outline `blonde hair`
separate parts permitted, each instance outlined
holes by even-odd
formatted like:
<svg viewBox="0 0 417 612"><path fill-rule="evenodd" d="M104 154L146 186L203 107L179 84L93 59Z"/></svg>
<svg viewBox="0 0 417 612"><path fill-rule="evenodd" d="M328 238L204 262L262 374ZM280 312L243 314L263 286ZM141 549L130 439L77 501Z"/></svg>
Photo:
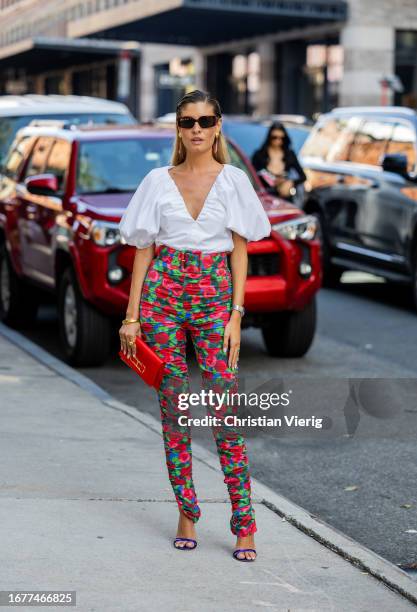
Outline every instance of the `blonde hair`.
<svg viewBox="0 0 417 612"><path fill-rule="evenodd" d="M193 90L182 97L179 101L176 107L176 135L170 164L176 166L184 161L186 157L186 150L179 136L178 125L178 121L181 116L182 108L189 103L206 102L212 106L214 114L221 119L222 115L220 105L217 99L211 97L209 93L199 90ZM219 135L215 140L212 149L213 158L221 164L231 163L226 140L222 132L220 130Z"/></svg>

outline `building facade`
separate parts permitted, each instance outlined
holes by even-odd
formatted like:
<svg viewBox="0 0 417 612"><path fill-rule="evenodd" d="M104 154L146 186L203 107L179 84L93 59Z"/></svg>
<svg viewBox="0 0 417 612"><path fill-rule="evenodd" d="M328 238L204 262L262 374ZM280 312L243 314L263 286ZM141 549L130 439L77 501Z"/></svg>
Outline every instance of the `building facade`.
<svg viewBox="0 0 417 612"><path fill-rule="evenodd" d="M125 101L140 119L147 120L174 110L176 100L186 91L196 87L205 88L220 99L224 112L257 114L294 113L313 115L337 105L397 104L417 107L417 4L416 0L307 0L271 0L267 3L257 0L248 0L243 4L238 0L154 0L150 2L129 0L0 0L0 94L33 92L38 93L72 93L94 95Z"/></svg>

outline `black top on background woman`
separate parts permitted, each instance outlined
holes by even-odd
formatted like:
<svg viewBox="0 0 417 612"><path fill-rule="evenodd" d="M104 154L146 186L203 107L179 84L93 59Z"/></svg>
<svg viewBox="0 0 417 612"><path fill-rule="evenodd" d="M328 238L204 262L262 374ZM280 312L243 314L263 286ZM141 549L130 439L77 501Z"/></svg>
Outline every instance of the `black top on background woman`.
<svg viewBox="0 0 417 612"><path fill-rule="evenodd" d="M252 162L264 186L269 192L289 200L293 201L297 191L297 186L301 185L306 181L306 176L299 162L295 153L291 147L291 142L287 132L282 123L278 122L274 122L269 129L264 142L260 148L256 150L252 157Z"/></svg>

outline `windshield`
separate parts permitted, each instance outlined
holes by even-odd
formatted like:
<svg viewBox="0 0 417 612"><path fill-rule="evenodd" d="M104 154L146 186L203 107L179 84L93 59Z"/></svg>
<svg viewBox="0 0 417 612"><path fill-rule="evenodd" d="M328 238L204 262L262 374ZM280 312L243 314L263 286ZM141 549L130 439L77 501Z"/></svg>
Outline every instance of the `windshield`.
<svg viewBox="0 0 417 612"><path fill-rule="evenodd" d="M33 120L53 119L60 120L67 120L74 124L94 123L107 124L131 124L137 122L131 114L107 113L92 113L58 114L50 113L52 114L32 115L28 115L13 117L0 117L0 163L4 164L7 153L17 131L21 128L26 126Z"/></svg>
<svg viewBox="0 0 417 612"><path fill-rule="evenodd" d="M81 142L79 146L76 189L79 194L113 193L135 191L139 183L153 168L170 165L172 156L174 141L174 137L160 138L147 138L138 139L108 140ZM230 156L230 163L244 170L252 182L254 189L259 189L255 179L236 149L229 143L228 148Z"/></svg>
<svg viewBox="0 0 417 612"><path fill-rule="evenodd" d="M77 169L77 190L79 194L93 193L124 192L135 191L138 185L148 172L154 168L169 165L171 159L173 144L173 138L138 138L132 139L80 142Z"/></svg>

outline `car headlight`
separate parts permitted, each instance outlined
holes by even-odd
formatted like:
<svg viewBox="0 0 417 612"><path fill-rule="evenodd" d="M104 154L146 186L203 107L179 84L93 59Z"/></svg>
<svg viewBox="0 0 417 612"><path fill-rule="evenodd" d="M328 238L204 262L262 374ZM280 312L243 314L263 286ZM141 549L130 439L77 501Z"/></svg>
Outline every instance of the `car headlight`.
<svg viewBox="0 0 417 612"><path fill-rule="evenodd" d="M285 238L289 240L301 239L304 240L311 240L315 238L317 230L317 218L311 215L307 215L292 220L274 224L272 224L272 229L278 232Z"/></svg>
<svg viewBox="0 0 417 612"><path fill-rule="evenodd" d="M118 223L114 223L101 221L93 221L90 227L90 235L95 244L102 246L111 246L121 242L121 238Z"/></svg>

